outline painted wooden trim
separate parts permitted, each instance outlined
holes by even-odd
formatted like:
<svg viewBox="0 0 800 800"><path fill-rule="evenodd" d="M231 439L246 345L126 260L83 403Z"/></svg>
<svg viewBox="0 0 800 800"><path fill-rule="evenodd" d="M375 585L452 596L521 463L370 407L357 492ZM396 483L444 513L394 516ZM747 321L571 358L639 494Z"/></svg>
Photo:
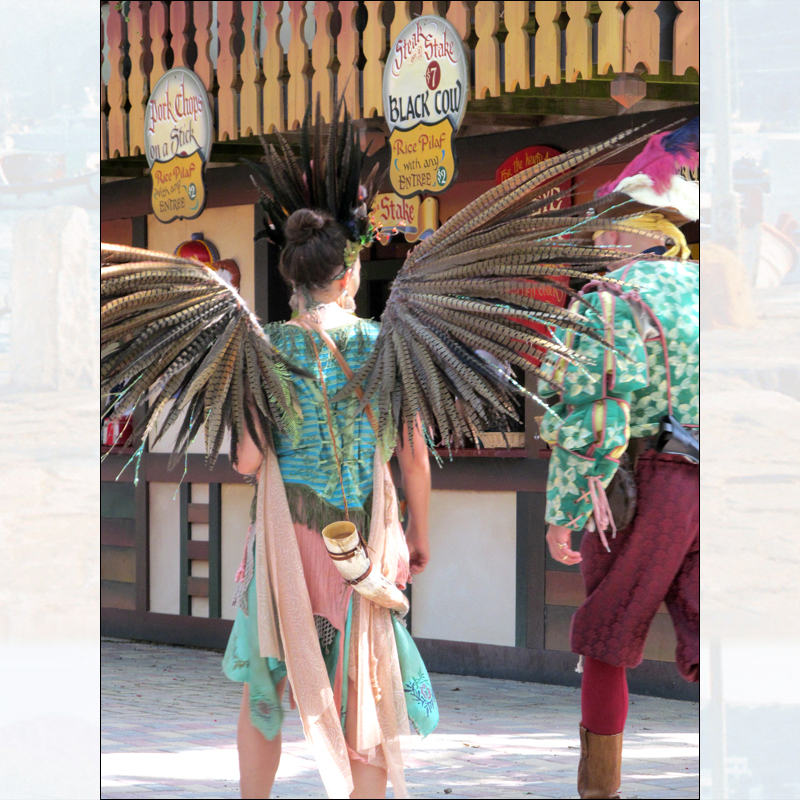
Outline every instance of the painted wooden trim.
<svg viewBox="0 0 800 800"><path fill-rule="evenodd" d="M578 687L581 683L581 674L575 672L578 656L572 653L420 638L414 640L429 672L463 675ZM630 693L697 702L699 701L699 683L686 683L679 675L674 663L644 660L639 667L627 671ZM576 697L575 718L575 730L577 731L580 709Z"/></svg>
<svg viewBox="0 0 800 800"><path fill-rule="evenodd" d="M194 503L189 503L187 511L189 523L208 524L209 520L209 508L208 504Z"/></svg>
<svg viewBox="0 0 800 800"><path fill-rule="evenodd" d="M179 607L180 615L187 616L191 613L191 603L188 591L188 585L190 566L190 561L188 553L188 543L190 539L190 524L188 516L188 510L191 497L191 485L188 481L179 485L179 502L180 506L179 515L180 548L179 557Z"/></svg>
<svg viewBox="0 0 800 800"><path fill-rule="evenodd" d="M224 652L234 622L224 619L215 619L148 612L139 612L114 608L101 608L101 635L168 644L207 648Z"/></svg>
<svg viewBox="0 0 800 800"><path fill-rule="evenodd" d="M209 571L208 585L209 609L209 618L221 618L221 483L209 483L209 489L208 520L209 530L208 553Z"/></svg>
<svg viewBox="0 0 800 800"><path fill-rule="evenodd" d="M100 523L101 535L100 544L106 546L136 547L135 519L129 519L101 517Z"/></svg>
<svg viewBox="0 0 800 800"><path fill-rule="evenodd" d="M433 672L579 687L582 675L574 672L578 656L572 653L418 638L416 643L428 669ZM200 647L223 652L226 648L233 622L229 620L134 611L112 608L101 608L101 635L177 645ZM699 683L690 684L680 679L674 663L645 661L639 667L627 671L630 693L695 702L699 702ZM576 730L579 716L579 708L576 700Z"/></svg>
<svg viewBox="0 0 800 800"><path fill-rule="evenodd" d="M141 479L134 487L135 522L136 558L136 610L143 612L149 610L150 587L150 575L149 562L150 558L149 543L149 495L148 484Z"/></svg>
<svg viewBox="0 0 800 800"><path fill-rule="evenodd" d="M187 588L186 593L189 598L196 597L204 597L208 598L210 595L209 579L204 577L197 577L189 576L187 579Z"/></svg>
<svg viewBox="0 0 800 800"><path fill-rule="evenodd" d="M496 491L543 492L546 487L548 462L540 459L498 458L464 458L451 461L444 461L440 469L432 459L431 466L432 489L437 490Z"/></svg>
<svg viewBox="0 0 800 800"><path fill-rule="evenodd" d="M101 579L100 583L101 609L101 614L108 609L113 610L125 610L131 613L135 613L136 597L136 588L134 583L105 580Z"/></svg>
<svg viewBox="0 0 800 800"><path fill-rule="evenodd" d="M168 483L191 482L206 483L210 482L227 483L248 483L247 478L234 470L227 455L220 455L214 467L210 469L205 466L205 457L200 454L190 454L186 462L186 474L182 463L169 470L168 465L170 455L166 453L143 453L140 471L140 481L143 475L146 482L164 482ZM112 484L125 484L134 482L134 463L122 471L130 459L130 455L120 454L109 454L101 463L101 482Z"/></svg>
<svg viewBox="0 0 800 800"><path fill-rule="evenodd" d="M544 529L544 513L546 498L543 492L520 492L517 496L517 602L516 643L517 647L544 649L545 558Z"/></svg>
<svg viewBox="0 0 800 800"><path fill-rule="evenodd" d="M187 543L187 556L189 560L209 561L209 541L193 540L189 540Z"/></svg>

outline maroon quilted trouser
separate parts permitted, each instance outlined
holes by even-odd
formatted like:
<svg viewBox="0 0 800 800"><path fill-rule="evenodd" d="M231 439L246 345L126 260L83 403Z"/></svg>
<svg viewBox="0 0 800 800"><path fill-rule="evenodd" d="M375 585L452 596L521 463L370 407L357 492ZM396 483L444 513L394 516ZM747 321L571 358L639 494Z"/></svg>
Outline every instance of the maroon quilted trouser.
<svg viewBox="0 0 800 800"><path fill-rule="evenodd" d="M678 457L647 451L640 455L636 475L638 494L636 514L630 526L609 540L611 554L604 549L596 533L585 532L580 551L583 559L580 566L587 598L574 615L571 628L571 650L615 666L634 667L641 662L646 636L661 601L665 602L674 624L677 639L676 660L680 674L688 681L699 680L699 468Z"/></svg>

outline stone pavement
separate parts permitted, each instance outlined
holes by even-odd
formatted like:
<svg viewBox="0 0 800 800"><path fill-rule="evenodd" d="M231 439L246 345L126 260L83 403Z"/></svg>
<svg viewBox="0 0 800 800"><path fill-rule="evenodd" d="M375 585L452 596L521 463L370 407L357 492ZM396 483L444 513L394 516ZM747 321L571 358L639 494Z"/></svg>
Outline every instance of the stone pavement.
<svg viewBox="0 0 800 800"><path fill-rule="evenodd" d="M194 649L104 639L102 645L101 798L239 798L236 726L241 687L222 676L220 653ZM575 779L579 755L578 721L579 693L576 689L511 681L433 674L432 680L442 716L439 729L424 740L414 735L407 750L406 775L412 797L487 798L575 798ZM632 696L623 756L623 798L695 798L699 796L699 735L697 703ZM325 798L325 794L312 756L303 737L298 715L287 710L283 732L284 750L273 793L274 798Z"/></svg>

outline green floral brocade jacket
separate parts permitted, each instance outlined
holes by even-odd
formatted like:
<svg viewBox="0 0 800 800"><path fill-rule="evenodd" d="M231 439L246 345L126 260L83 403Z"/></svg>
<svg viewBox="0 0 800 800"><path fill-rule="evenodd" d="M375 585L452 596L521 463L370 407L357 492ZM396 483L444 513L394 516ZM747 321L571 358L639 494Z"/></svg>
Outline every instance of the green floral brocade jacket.
<svg viewBox="0 0 800 800"><path fill-rule="evenodd" d="M699 421L699 266L696 262L656 261L637 262L610 273L607 277L625 281L623 298L603 289L583 295L588 306L573 300L572 308L587 318L598 334L610 342L626 357L619 356L590 338L557 328L557 338L591 360L584 366L572 365L550 355L541 368L565 387L563 393L541 424L541 437L552 447L547 488L546 522L580 530L584 528L593 512L588 490L588 478L596 475L607 488L632 437L643 437L657 434L661 418L669 412L667 369L661 334L635 301L623 299L625 293L634 287L660 323L665 337L673 415L684 425L697 425ZM539 387L542 397L555 397L554 389L542 380Z"/></svg>

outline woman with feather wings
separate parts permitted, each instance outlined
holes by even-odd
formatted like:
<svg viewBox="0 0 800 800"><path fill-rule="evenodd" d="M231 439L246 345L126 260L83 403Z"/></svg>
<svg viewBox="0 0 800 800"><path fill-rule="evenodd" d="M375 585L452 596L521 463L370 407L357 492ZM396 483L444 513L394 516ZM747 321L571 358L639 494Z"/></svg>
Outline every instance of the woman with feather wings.
<svg viewBox="0 0 800 800"><path fill-rule="evenodd" d="M367 536L370 557L388 581L401 586L412 572L426 564L427 449L436 441L455 448L475 432L516 417L515 395L528 394L495 365L497 358L540 376L540 356L549 352L579 366L582 357L537 327L557 325L608 345L578 312L533 299L531 290L561 274L581 279L628 254L624 249L592 246L593 231L624 228L628 199L614 193L600 200L590 217L584 207L547 212L549 190L614 152L616 146L640 141L629 132L527 169L475 200L410 253L393 286L380 326L345 314L337 303L358 269L357 252L372 235L368 209L374 190L374 170L365 188L359 186L363 157L346 110L343 124L333 123L324 146L318 106L313 132L306 113L298 159L279 135L280 153L269 145L262 165L254 165L271 240L282 247L282 272L293 286L300 313L296 324L260 326L239 297L206 268L178 258L113 246L103 247L102 378L105 391L124 383L106 411L151 402L139 432L147 436L167 414L155 438L182 418L172 460L178 461L203 427L209 464L217 458L226 429L231 431L231 460L244 472L259 470L255 515L239 574L238 613L225 658L226 674L247 684L239 728L243 794L266 796L279 760L280 688L286 675L329 796L383 796L387 772L397 797L406 796L399 742L409 716L422 733L429 732L438 714L424 667L397 616L342 583L320 543L322 526L346 513ZM411 512L405 537L398 521L397 499L386 462L397 451Z"/></svg>

